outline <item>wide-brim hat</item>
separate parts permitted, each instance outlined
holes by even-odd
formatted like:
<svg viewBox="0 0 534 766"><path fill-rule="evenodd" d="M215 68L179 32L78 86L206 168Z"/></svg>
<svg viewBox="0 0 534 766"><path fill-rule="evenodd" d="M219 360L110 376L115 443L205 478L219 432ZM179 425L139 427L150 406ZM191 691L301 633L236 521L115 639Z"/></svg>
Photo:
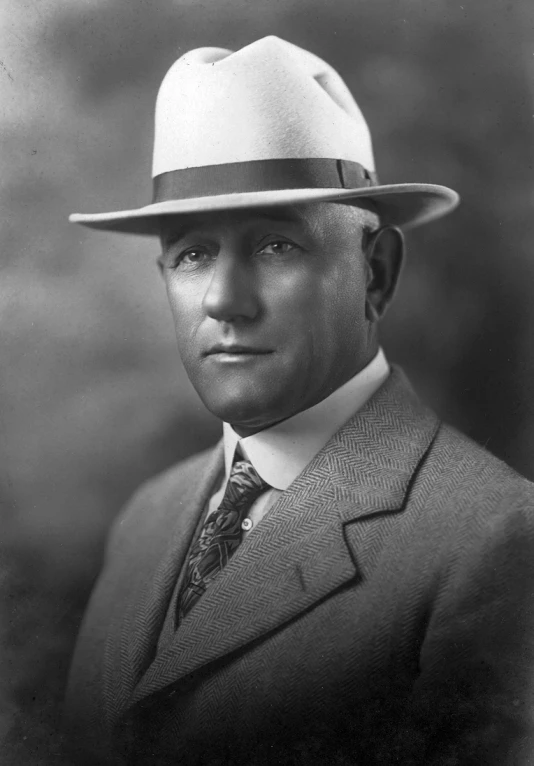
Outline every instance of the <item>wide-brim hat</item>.
<svg viewBox="0 0 534 766"><path fill-rule="evenodd" d="M339 74L317 56L271 35L234 52L217 48L200 48L185 54L174 63L161 84L156 103L153 166L154 197L152 203L137 209L103 213L70 215L69 220L93 228L137 234L159 234L160 218L165 216L321 201L370 201L384 223L407 228L426 223L448 213L458 205L459 195L448 187L432 184L410 183L380 185L376 172L370 133L361 111Z"/></svg>

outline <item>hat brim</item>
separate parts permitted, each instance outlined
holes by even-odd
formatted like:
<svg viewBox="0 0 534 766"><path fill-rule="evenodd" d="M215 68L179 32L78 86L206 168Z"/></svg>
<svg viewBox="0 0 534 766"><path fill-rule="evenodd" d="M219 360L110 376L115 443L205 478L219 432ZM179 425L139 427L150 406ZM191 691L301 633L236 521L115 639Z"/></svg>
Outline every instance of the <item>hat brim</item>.
<svg viewBox="0 0 534 766"><path fill-rule="evenodd" d="M452 211L459 203L459 195L453 190L442 185L409 183L369 187L362 189L299 189L275 190L237 193L158 202L137 209L95 214L71 214L68 220L94 229L140 235L159 235L160 217L166 216L190 214L325 201L349 203L353 200L371 199L375 205L383 223L408 229L433 221Z"/></svg>

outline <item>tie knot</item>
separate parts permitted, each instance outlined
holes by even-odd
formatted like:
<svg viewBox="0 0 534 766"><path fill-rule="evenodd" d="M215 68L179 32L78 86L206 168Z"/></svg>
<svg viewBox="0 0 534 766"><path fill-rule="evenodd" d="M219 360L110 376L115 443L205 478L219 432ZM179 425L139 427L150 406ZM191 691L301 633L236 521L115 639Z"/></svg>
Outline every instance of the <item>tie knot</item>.
<svg viewBox="0 0 534 766"><path fill-rule="evenodd" d="M240 496L252 496L255 494L259 495L269 487L269 486L259 475L250 461L243 459L235 461L232 467L229 479L229 483L238 491Z"/></svg>

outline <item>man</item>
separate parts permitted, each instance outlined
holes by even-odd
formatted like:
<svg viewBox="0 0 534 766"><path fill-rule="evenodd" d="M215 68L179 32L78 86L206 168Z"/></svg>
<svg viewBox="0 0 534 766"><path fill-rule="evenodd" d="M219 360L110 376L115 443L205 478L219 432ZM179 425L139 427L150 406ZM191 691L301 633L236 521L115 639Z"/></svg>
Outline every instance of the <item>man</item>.
<svg viewBox="0 0 534 766"><path fill-rule="evenodd" d="M418 400L400 369L390 368L378 343L377 324L394 295L404 253L400 227L424 223L453 209L458 195L445 187L418 184L380 185L376 176L369 132L360 111L338 74L316 56L271 36L236 52L210 48L190 52L176 62L162 83L156 107L153 204L139 210L71 217L79 223L111 230L161 235L161 268L175 322L179 350L188 375L206 406L224 422L224 437L216 448L174 467L142 488L118 520L109 540L105 566L85 617L73 663L66 706L72 738L91 763L165 764L174 763L527 764L532 756L534 613L534 493L532 485L473 443L439 422Z"/></svg>

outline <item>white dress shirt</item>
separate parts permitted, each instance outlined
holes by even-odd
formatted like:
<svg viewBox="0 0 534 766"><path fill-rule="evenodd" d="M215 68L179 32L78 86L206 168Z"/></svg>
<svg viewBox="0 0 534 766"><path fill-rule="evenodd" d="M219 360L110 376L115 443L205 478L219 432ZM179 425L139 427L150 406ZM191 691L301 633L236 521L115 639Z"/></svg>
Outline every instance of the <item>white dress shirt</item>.
<svg viewBox="0 0 534 766"><path fill-rule="evenodd" d="M243 534L249 534L285 489L291 484L329 440L375 393L389 375L389 366L381 348L377 354L367 366L328 397L317 404L271 427L241 439L227 422L223 424L225 474L221 486L209 501L208 514L216 510L222 500L233 462L236 449L238 445L241 454L250 461L262 479L272 487L261 495L250 508L245 525L250 528Z"/></svg>

